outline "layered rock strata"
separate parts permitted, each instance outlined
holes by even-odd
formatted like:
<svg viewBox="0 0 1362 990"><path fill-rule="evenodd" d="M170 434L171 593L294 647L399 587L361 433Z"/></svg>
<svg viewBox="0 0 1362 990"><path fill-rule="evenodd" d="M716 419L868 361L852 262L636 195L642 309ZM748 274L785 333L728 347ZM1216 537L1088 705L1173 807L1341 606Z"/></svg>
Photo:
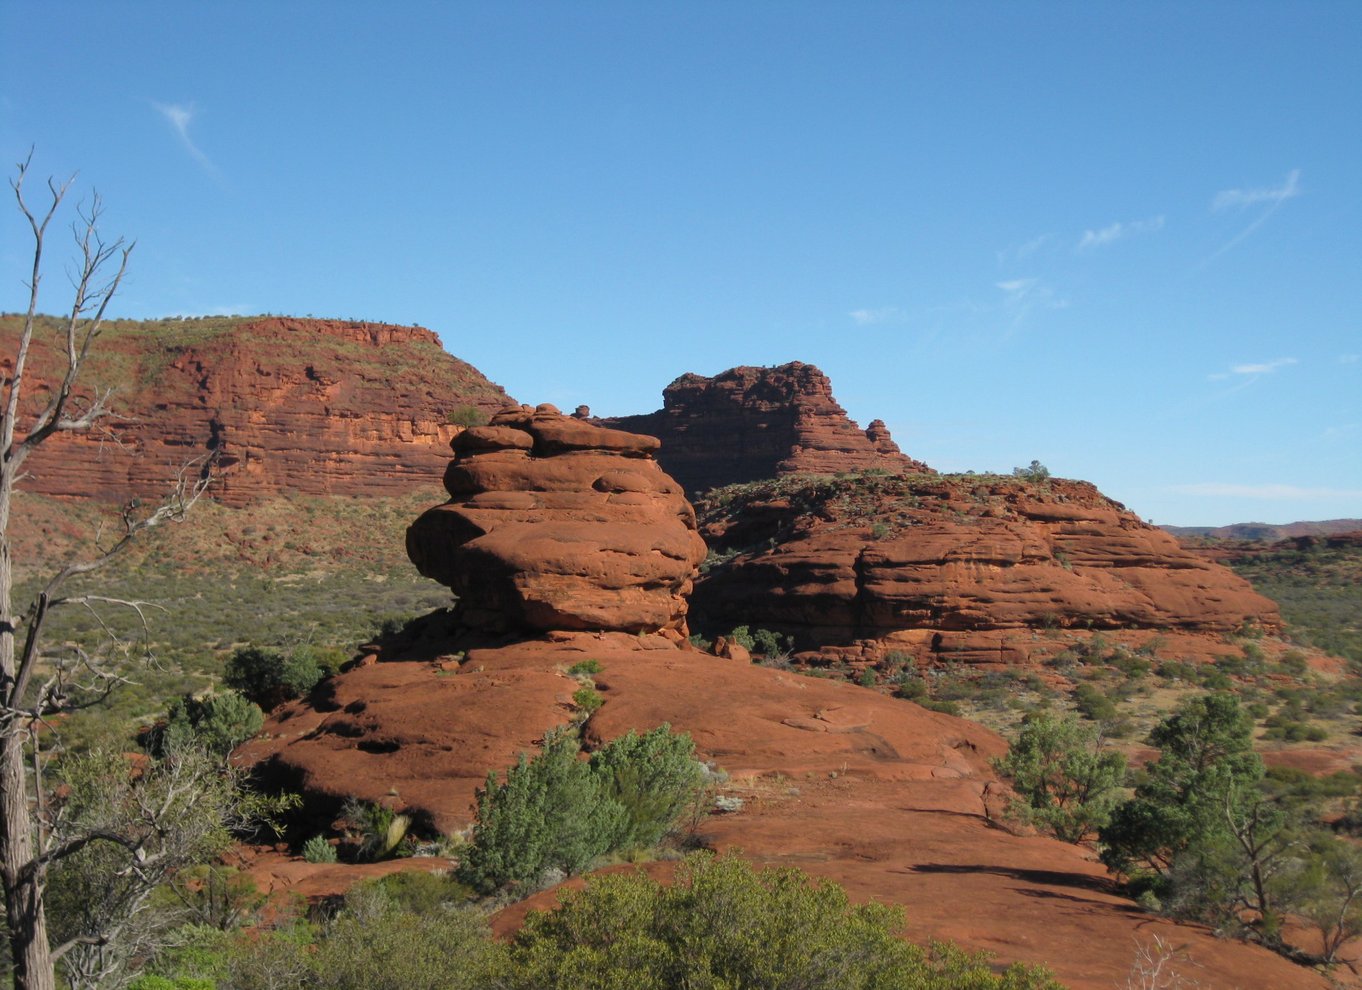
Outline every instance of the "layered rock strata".
<svg viewBox="0 0 1362 990"><path fill-rule="evenodd" d="M1084 482L1057 480L1038 483L1003 477L865 477L832 481L789 479L751 491L718 491L700 503L703 530L716 559L696 588L692 604L699 629L719 632L744 624L792 634L801 648L875 657L893 649L926 658L1015 664L1057 652L1065 646L1063 631L1119 630L1221 637L1249 625L1272 630L1280 624L1277 607L1231 571L1188 552L1170 535L1146 523Z"/></svg>
<svg viewBox="0 0 1362 990"><path fill-rule="evenodd" d="M715 487L795 473L835 473L876 469L892 473L929 471L925 465L902 454L880 419L862 431L833 397L829 377L812 365L794 362L776 367L737 367L711 378L691 373L677 378L663 391L664 408L651 414L599 420L606 425L659 437L663 444L658 459L666 471L677 479L692 497Z"/></svg>
<svg viewBox="0 0 1362 990"><path fill-rule="evenodd" d="M407 552L421 573L451 587L460 598L461 620L469 627L492 631L605 630L658 633L684 640L687 600L696 566L707 555L692 510L679 485L652 459L658 448L657 439L596 426L543 405L499 414L486 426L467 429L452 440L455 455L443 478L452 500L425 513L407 530Z"/></svg>
<svg viewBox="0 0 1362 990"><path fill-rule="evenodd" d="M511 403L504 391L471 366L445 352L434 332L423 328L327 320L264 318L234 320L114 322L101 335L80 385L88 391L112 389L114 414L99 433L54 435L26 465L25 490L39 494L119 501L160 496L186 461L216 450L214 497L233 505L279 494L394 495L409 492L436 476L447 456L447 443L461 427L450 419L484 418ZM34 383L53 382L60 360L54 321L43 321L35 338L27 379ZM21 324L17 317L0 318L1 370L8 371ZM42 383L28 390L35 402L46 398Z"/></svg>

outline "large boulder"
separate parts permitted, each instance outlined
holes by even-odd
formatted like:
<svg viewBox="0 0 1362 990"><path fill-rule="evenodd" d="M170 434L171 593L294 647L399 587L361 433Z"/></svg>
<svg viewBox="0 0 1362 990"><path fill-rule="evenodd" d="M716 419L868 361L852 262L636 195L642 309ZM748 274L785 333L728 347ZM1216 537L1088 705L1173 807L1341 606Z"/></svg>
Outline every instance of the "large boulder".
<svg viewBox="0 0 1362 990"><path fill-rule="evenodd" d="M444 476L452 500L421 515L407 531L407 551L421 573L451 587L460 598L461 621L468 627L490 631L603 630L662 634L677 640L685 638L687 601L696 567L706 555L693 512L680 487L652 458L660 445L656 438L602 428L544 405L502 412L485 425L461 432L451 443L455 456Z"/></svg>

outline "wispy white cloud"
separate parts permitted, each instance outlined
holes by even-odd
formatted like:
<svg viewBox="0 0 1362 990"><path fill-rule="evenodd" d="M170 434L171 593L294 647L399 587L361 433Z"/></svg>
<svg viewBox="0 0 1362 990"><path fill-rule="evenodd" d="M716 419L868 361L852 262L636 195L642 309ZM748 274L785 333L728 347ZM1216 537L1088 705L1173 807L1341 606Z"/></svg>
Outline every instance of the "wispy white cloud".
<svg viewBox="0 0 1362 990"><path fill-rule="evenodd" d="M1000 306L1001 311L1008 321L1007 331L1009 335L1025 323L1035 311L1066 309L1070 302L1061 296L1049 285L1034 277L1021 277L996 282L994 286L1004 294Z"/></svg>
<svg viewBox="0 0 1362 990"><path fill-rule="evenodd" d="M900 307L892 306L856 309L847 313L858 326L868 326L880 324L903 322L906 318L906 314Z"/></svg>
<svg viewBox="0 0 1362 990"><path fill-rule="evenodd" d="M1281 186L1222 190L1212 200L1211 209L1215 211L1236 208L1241 208L1262 203L1269 203L1275 206L1301 194L1299 169L1292 169Z"/></svg>
<svg viewBox="0 0 1362 990"><path fill-rule="evenodd" d="M1287 201L1301 195L1300 169L1293 169L1280 187L1224 190L1216 194L1211 203L1211 211L1237 209L1265 203L1267 208L1245 228L1205 259L1199 267L1204 267L1241 243L1255 232Z"/></svg>
<svg viewBox="0 0 1362 990"><path fill-rule="evenodd" d="M183 145L195 160L208 169L215 170L215 166L190 136L189 128L197 114L197 109L193 103L183 104L164 104L153 102L153 106L169 123Z"/></svg>
<svg viewBox="0 0 1362 990"><path fill-rule="evenodd" d="M1017 262L1027 259L1052 243L1055 239L1054 234L1046 233L1037 236L1020 244L1012 245L997 252L997 260L1000 265Z"/></svg>
<svg viewBox="0 0 1362 990"><path fill-rule="evenodd" d="M1246 375L1259 375L1271 373L1283 367L1298 364L1297 358L1281 358L1272 361L1259 363L1250 363L1235 365L1231 369L1235 374Z"/></svg>
<svg viewBox="0 0 1362 990"><path fill-rule="evenodd" d="M1234 375L1246 376L1255 379L1263 375L1272 373L1281 368L1297 364L1298 360L1293 357L1286 357L1266 362L1252 363L1244 363L1232 366L1228 372L1219 372L1208 375L1208 379L1215 381L1225 380Z"/></svg>
<svg viewBox="0 0 1362 990"><path fill-rule="evenodd" d="M1078 250L1083 251L1105 246L1130 236L1156 232L1164 226L1165 218L1162 214L1148 219L1126 222L1116 222L1099 230L1086 230L1078 244Z"/></svg>
<svg viewBox="0 0 1362 990"><path fill-rule="evenodd" d="M1194 484L1170 486L1169 491L1197 496L1242 498L1266 500L1322 500L1362 498L1362 489L1339 489L1324 487L1306 487L1279 483L1245 484L1208 482Z"/></svg>

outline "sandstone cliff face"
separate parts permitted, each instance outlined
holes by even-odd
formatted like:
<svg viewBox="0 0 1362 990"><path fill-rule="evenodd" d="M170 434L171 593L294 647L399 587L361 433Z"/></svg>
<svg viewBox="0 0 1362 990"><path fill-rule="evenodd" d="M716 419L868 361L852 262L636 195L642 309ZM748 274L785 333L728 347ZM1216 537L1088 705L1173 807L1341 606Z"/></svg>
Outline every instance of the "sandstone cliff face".
<svg viewBox="0 0 1362 990"><path fill-rule="evenodd" d="M219 450L215 497L234 505L275 494L402 494L429 481L444 462L446 445L460 428L447 421L450 413L469 406L490 414L510 404L506 394L472 367L445 352L434 332L422 328L308 319L264 318L249 321L113 322L98 341L82 386L115 389L113 408L121 415L106 422L110 433L55 436L29 463L25 489L39 494L113 500L159 496L187 459ZM40 380L51 381L57 358L50 332L36 339L30 366ZM20 323L8 316L0 322L5 371L10 368Z"/></svg>
<svg viewBox="0 0 1362 990"><path fill-rule="evenodd" d="M902 454L879 419L862 431L833 398L829 378L813 365L794 362L774 368L738 367L711 378L693 374L682 375L664 390L664 408L654 413L599 421L605 425L655 436L663 442L658 461L693 496L712 488L799 472L832 473L880 469L895 473L929 469Z"/></svg>
<svg viewBox="0 0 1362 990"><path fill-rule="evenodd" d="M697 627L717 633L741 624L794 634L801 648L872 657L897 649L924 659L1011 663L1037 659L1063 647L1035 634L1039 630L1129 630L1221 636L1249 623L1273 630L1280 622L1276 606L1232 572L1183 549L1173 537L1145 523L1087 483L1057 479L1041 483L1001 477L864 477L831 482L796 478L716 492L700 503L702 528L716 561L697 585L692 606Z"/></svg>
<svg viewBox="0 0 1362 990"><path fill-rule="evenodd" d="M453 588L460 599L460 619L466 626L493 631L608 630L661 634L684 641L686 604L696 566L707 554L692 511L679 486L652 460L659 443L651 437L600 428L543 405L497 415L488 426L471 428L453 439L454 458L444 476L452 500L423 514L407 531L407 552L421 573Z"/></svg>

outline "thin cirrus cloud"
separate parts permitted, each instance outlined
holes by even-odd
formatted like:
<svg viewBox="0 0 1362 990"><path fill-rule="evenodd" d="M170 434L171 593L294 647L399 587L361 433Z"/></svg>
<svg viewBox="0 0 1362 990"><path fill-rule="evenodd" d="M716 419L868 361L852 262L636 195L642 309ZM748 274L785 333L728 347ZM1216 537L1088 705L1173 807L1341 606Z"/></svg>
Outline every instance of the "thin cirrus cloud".
<svg viewBox="0 0 1362 990"><path fill-rule="evenodd" d="M1209 380L1218 381L1229 379L1232 375L1245 376L1253 380L1264 375L1272 373L1282 368L1297 364L1298 360L1293 357L1287 357L1266 362L1252 363L1244 363L1232 366L1228 372L1219 372L1208 375Z"/></svg>
<svg viewBox="0 0 1362 990"><path fill-rule="evenodd" d="M172 127L184 147L197 162L213 171L215 166L189 135L189 128L197 114L197 110L193 103L183 104L172 104L152 103L154 107Z"/></svg>
<svg viewBox="0 0 1362 990"><path fill-rule="evenodd" d="M1262 203L1268 203L1276 206L1301 194L1299 169L1293 169L1288 175L1281 186L1222 190L1212 199L1211 210L1216 211L1246 207Z"/></svg>
<svg viewBox="0 0 1362 990"><path fill-rule="evenodd" d="M858 326L869 326L890 323L902 322L906 315L901 308L892 306L873 308L863 308L850 311L848 315Z"/></svg>
<svg viewBox="0 0 1362 990"><path fill-rule="evenodd" d="M1237 246L1253 234L1285 203L1301 195L1303 191L1300 183L1301 169L1292 169L1280 186L1272 187L1240 188L1222 190L1213 197L1210 207L1212 212L1237 211L1256 206L1265 206L1261 213L1241 231L1215 251L1201 263L1202 268Z"/></svg>
<svg viewBox="0 0 1362 990"><path fill-rule="evenodd" d="M1324 487L1307 487L1277 483L1259 484L1243 484L1208 482L1202 483L1170 486L1170 491L1197 496L1240 498L1267 500L1293 500L1297 499L1314 500L1349 499L1362 497L1362 489L1339 489Z"/></svg>
<svg viewBox="0 0 1362 990"><path fill-rule="evenodd" d="M1078 250L1085 251L1111 244L1128 237L1160 231L1165 223L1165 216L1159 215L1147 219L1128 222L1116 222L1098 230L1087 229L1077 245Z"/></svg>

